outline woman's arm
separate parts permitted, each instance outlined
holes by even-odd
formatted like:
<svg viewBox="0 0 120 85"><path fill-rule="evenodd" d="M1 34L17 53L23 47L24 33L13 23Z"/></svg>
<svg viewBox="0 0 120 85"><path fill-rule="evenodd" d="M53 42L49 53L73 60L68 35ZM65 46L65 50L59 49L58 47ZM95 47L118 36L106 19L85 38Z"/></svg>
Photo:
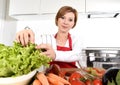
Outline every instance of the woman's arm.
<svg viewBox="0 0 120 85"><path fill-rule="evenodd" d="M76 37L71 35L72 41L72 51L59 51L53 48L54 47L48 44L40 44L35 48L40 49L46 49L46 51L45 52L41 52L44 54L50 57L55 61L70 62L78 61L82 60L83 56L82 55L82 50L83 46L81 40L82 39L78 36L76 36Z"/></svg>

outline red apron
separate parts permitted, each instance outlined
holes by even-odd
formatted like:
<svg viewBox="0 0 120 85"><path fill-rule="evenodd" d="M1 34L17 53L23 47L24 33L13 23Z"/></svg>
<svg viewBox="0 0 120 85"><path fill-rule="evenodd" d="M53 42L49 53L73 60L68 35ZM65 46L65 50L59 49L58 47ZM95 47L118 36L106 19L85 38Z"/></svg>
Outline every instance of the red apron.
<svg viewBox="0 0 120 85"><path fill-rule="evenodd" d="M58 61L54 61L49 64L56 64L60 66L60 68L77 68L75 64L75 62L64 62ZM69 46L70 47L67 47L57 46L57 50L60 51L68 51L72 50L72 40L70 34L68 34ZM55 39L57 35L56 33L55 37ZM65 56L64 55L64 57L65 57Z"/></svg>

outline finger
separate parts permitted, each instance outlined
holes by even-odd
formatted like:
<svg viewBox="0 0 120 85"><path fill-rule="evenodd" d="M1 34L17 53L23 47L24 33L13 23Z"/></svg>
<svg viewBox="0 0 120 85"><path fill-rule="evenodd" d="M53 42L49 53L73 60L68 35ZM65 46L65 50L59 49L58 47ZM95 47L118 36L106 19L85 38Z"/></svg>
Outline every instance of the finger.
<svg viewBox="0 0 120 85"><path fill-rule="evenodd" d="M32 43L36 42L35 41L34 37L35 39L34 33L31 33L31 35L29 34L31 44Z"/></svg>
<svg viewBox="0 0 120 85"><path fill-rule="evenodd" d="M30 30L26 30L29 38L29 40L32 44L33 43L35 42L35 37L33 31L29 29Z"/></svg>
<svg viewBox="0 0 120 85"><path fill-rule="evenodd" d="M36 45L36 49L38 49L42 51L43 52L48 51L48 46L47 48L46 44L41 44L37 46Z"/></svg>
<svg viewBox="0 0 120 85"><path fill-rule="evenodd" d="M37 45L36 48L37 49L46 49L47 51L48 47L46 44L39 44L41 45Z"/></svg>
<svg viewBox="0 0 120 85"><path fill-rule="evenodd" d="M20 42L24 47L26 45L24 41L24 35L20 35Z"/></svg>
<svg viewBox="0 0 120 85"><path fill-rule="evenodd" d="M27 45L29 41L29 35L24 33L23 37L24 45Z"/></svg>
<svg viewBox="0 0 120 85"><path fill-rule="evenodd" d="M49 50L50 48L51 47L47 44L41 44L39 45L41 49L44 49Z"/></svg>

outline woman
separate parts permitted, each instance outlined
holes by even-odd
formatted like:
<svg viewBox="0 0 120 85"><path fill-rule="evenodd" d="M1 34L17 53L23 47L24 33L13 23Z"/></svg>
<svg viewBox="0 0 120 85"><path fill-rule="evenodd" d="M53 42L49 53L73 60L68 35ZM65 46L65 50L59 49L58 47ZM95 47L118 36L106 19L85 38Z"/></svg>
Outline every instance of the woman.
<svg viewBox="0 0 120 85"><path fill-rule="evenodd" d="M49 64L57 64L62 68L75 68L77 67L76 64L77 61L81 61L79 60L83 57L79 56L81 55L81 42L79 37L77 36L75 36L69 33L70 29L73 29L76 25L78 15L76 9L73 8L69 6L64 6L60 8L56 16L55 21L57 27L58 25L58 31L54 36L54 37L56 40L57 50L54 50L51 45L47 44L40 44L35 48L38 49L43 49L43 48L47 50L43 52L42 53L52 58L53 61ZM34 32L30 29L25 29L17 33L16 38L16 40L22 44L22 45L26 45L29 41L33 43L35 43L35 37L34 39L35 35Z"/></svg>

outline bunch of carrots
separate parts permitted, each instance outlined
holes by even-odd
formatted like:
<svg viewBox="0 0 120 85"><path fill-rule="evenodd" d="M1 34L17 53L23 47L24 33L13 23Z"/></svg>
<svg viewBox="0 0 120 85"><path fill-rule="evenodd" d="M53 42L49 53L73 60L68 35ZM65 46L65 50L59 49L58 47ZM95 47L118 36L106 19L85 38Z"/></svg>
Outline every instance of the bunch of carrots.
<svg viewBox="0 0 120 85"><path fill-rule="evenodd" d="M61 77L53 73L49 73L46 75L42 72L38 72L36 75L36 77L34 81L33 80L33 85L72 85L69 83L70 82Z"/></svg>

